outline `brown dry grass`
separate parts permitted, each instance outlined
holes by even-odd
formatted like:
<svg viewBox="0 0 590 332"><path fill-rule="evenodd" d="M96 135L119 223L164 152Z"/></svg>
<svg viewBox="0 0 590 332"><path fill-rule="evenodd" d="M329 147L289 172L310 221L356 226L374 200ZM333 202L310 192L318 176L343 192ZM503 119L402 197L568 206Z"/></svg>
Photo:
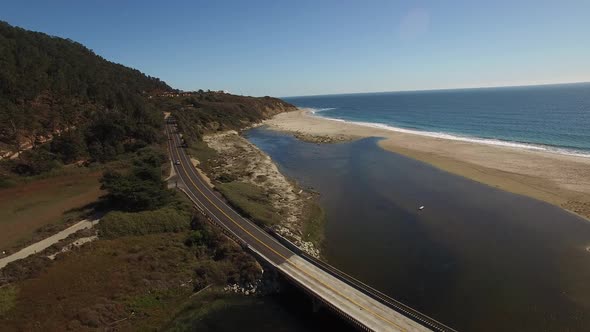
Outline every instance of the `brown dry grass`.
<svg viewBox="0 0 590 332"><path fill-rule="evenodd" d="M73 211L96 201L103 193L100 189L99 180L102 172L97 171L93 172L82 172L33 181L14 187L0 190L0 244L2 250L21 245L36 237L36 231L42 227L52 224L61 224L68 221L68 216L76 215Z"/></svg>
<svg viewBox="0 0 590 332"><path fill-rule="evenodd" d="M94 242L63 256L38 277L13 284L19 290L15 307L0 318L0 325L3 331L33 331L37 330L50 331L62 331L67 330L84 331L111 326L121 330L153 329L169 319L192 291L193 266L197 263L196 256L182 244L187 233L169 233L136 237L127 237L114 240L102 240Z"/></svg>
<svg viewBox="0 0 590 332"><path fill-rule="evenodd" d="M255 259L243 251L241 247L204 221L199 213L194 220L192 231L171 232L137 236L124 236L113 239L101 239L59 255L52 261L39 254L18 262L13 262L0 272L0 281L4 280L11 283L0 286L14 290L9 294L0 294L0 331L80 331L97 330L138 331L157 330L179 312L189 301L193 292L209 285L221 286L229 283L252 284L261 277L262 271Z"/></svg>

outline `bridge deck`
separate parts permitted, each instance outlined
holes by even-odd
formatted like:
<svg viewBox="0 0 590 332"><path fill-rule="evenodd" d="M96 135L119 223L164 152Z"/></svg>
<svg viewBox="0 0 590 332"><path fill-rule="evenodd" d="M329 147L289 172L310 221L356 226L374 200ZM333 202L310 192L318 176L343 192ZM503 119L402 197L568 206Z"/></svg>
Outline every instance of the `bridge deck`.
<svg viewBox="0 0 590 332"><path fill-rule="evenodd" d="M279 265L279 269L292 278L298 283L306 288L310 292L323 299L325 303L333 306L341 312L350 316L364 327L373 331L430 331L429 329L402 315L396 311L375 300L358 290L329 274L307 261L298 256L292 256L288 261Z"/></svg>
<svg viewBox="0 0 590 332"><path fill-rule="evenodd" d="M174 126L167 124L166 129L170 138L169 143L170 155L175 164L176 172L186 188L186 195L213 220L250 248L269 263L277 267L282 274L319 299L325 304L367 330L382 331L431 331L428 328L405 316L323 270L307 260L303 259L287 248L266 232L241 216L224 202L205 182L196 171L185 151L181 147L180 136L174 133Z"/></svg>

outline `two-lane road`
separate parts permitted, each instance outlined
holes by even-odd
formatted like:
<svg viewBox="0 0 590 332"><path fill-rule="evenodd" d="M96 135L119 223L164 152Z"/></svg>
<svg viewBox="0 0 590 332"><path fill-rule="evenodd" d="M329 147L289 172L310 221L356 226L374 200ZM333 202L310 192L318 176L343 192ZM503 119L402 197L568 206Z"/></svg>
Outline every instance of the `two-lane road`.
<svg viewBox="0 0 590 332"><path fill-rule="evenodd" d="M173 139L169 141L171 156L176 168L176 172L187 188L186 192L193 201L207 212L209 216L227 228L231 232L254 249L269 259L270 262L276 265L280 264L293 255L295 254L279 243L271 236L260 228L246 220L233 209L226 204L207 184L196 171L190 159L183 148L181 148L181 141L179 135L172 132L175 130L173 126L168 125L168 135ZM180 165L176 165L176 161L180 161Z"/></svg>
<svg viewBox="0 0 590 332"><path fill-rule="evenodd" d="M269 263L274 265L280 273L313 295L327 306L355 324L365 330L380 331L431 331L424 325L403 315L397 311L337 278L319 267L300 257L277 241L276 239L248 220L244 218L229 206L208 186L195 169L189 157L181 146L181 139L174 125L167 123L166 128L170 153L176 172L186 188L186 193L193 203L202 209L217 223L238 238Z"/></svg>

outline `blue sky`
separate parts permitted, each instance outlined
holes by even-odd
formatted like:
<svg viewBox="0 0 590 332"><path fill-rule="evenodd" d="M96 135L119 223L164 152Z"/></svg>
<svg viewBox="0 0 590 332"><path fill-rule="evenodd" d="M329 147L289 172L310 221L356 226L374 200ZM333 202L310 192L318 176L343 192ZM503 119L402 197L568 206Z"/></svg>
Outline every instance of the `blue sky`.
<svg viewBox="0 0 590 332"><path fill-rule="evenodd" d="M225 90L241 94L282 96L358 92L412 90L590 81L590 1L474 1L281 1L107 1L21 1L2 1L0 19L21 27L79 41L107 59L133 67L164 80L173 87L188 90L202 89Z"/></svg>

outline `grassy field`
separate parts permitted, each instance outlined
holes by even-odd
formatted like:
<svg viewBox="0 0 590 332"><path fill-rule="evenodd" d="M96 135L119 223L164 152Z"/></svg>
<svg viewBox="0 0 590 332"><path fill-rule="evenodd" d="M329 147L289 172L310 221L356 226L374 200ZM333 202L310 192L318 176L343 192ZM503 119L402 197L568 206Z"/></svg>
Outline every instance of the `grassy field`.
<svg viewBox="0 0 590 332"><path fill-rule="evenodd" d="M192 266L197 262L195 255L191 253L183 243L186 233L169 233L135 237L126 237L113 240L100 240L89 244L78 250L59 259L38 277L17 283L12 287L18 287L16 306L4 311L4 317L0 316L0 325L9 329L33 330L35 322L43 322L45 331L77 330L108 325L120 320L116 327L127 330L152 329L171 317L176 309L192 292L190 281L194 274ZM131 325L129 320L135 320Z"/></svg>
<svg viewBox="0 0 590 332"><path fill-rule="evenodd" d="M281 216L272 205L269 197L265 194L263 189L255 185L248 183L236 181L225 183L218 183L216 187L230 203L236 209L245 216L260 225L265 226L271 226L280 223ZM312 242L318 248L322 247L324 238L325 212L316 200L310 200L305 202L303 217L303 240Z"/></svg>
<svg viewBox="0 0 590 332"><path fill-rule="evenodd" d="M325 212L322 207L316 201L311 201L307 203L304 213L304 219L303 240L312 242L317 248L322 248L324 239L324 229L326 218Z"/></svg>
<svg viewBox="0 0 590 332"><path fill-rule="evenodd" d="M216 184L216 187L235 208L244 215L260 225L267 226L271 226L280 222L280 216L270 203L269 197L265 194L264 190L252 184L243 182L233 181L234 182Z"/></svg>
<svg viewBox="0 0 590 332"><path fill-rule="evenodd" d="M102 218L98 226L100 238L111 239L122 236L131 235L138 236L156 233L169 232L179 232L190 228L191 216L190 212L180 210L168 207L157 210L134 213L115 211L109 213Z"/></svg>
<svg viewBox="0 0 590 332"><path fill-rule="evenodd" d="M4 250L30 242L44 232L50 233L60 225L77 219L84 211L84 207L96 201L102 194L99 181L102 171L94 169L88 169L75 167L64 171L52 177L37 179L31 179L16 186L0 189L0 246L0 250Z"/></svg>
<svg viewBox="0 0 590 332"><path fill-rule="evenodd" d="M188 149L188 153L196 158L201 162L200 166L204 171L208 172L210 165L210 159L217 157L217 152L213 149L208 146L205 142L201 141L196 141L192 143Z"/></svg>
<svg viewBox="0 0 590 332"><path fill-rule="evenodd" d="M14 308L16 300L17 293L18 291L16 287L11 285L7 285L7 286L0 288L0 316Z"/></svg>
<svg viewBox="0 0 590 332"><path fill-rule="evenodd" d="M111 329L126 331L149 331L156 330L176 316L185 305L193 300L193 292L208 285L220 286L243 279L250 283L261 275L260 268L254 259L242 251L241 247L207 225L200 224L199 232L204 235L201 241L188 243L187 239L196 231L188 231L188 224L183 231L166 229L161 233L138 236L124 236L113 239L100 239L61 256L34 275L0 288L0 325L6 330L35 330L37 322L43 322L43 331ZM207 306L209 302L205 301L202 305Z"/></svg>

